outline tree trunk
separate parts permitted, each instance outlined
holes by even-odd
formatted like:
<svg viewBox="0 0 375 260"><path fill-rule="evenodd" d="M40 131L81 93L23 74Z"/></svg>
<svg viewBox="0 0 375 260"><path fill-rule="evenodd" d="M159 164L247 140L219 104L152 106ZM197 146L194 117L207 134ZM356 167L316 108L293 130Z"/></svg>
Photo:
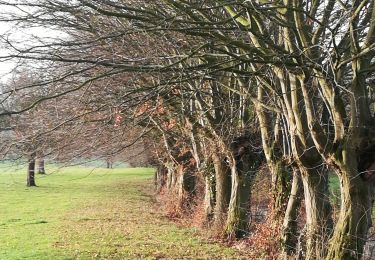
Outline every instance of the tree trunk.
<svg viewBox="0 0 375 260"><path fill-rule="evenodd" d="M231 191L231 197L228 209L228 213L225 230L226 234L230 237L240 238L248 234L248 230L250 222L251 215L249 214L250 198L251 187L255 173L250 165L251 162L247 156L240 161L234 163L231 167L232 186Z"/></svg>
<svg viewBox="0 0 375 260"><path fill-rule="evenodd" d="M291 191L285 213L281 237L282 243L282 254L284 258L290 258L294 256L296 252L298 240L298 220L297 220L301 204L303 187L302 188L302 183L299 170L295 170L293 173L293 178L291 187Z"/></svg>
<svg viewBox="0 0 375 260"><path fill-rule="evenodd" d="M215 183L216 195L214 213L214 228L222 228L225 221L226 215L227 210L230 198L231 190L231 180L229 168L224 161L223 157L213 153L212 159L213 157L213 161L215 172L215 177L216 185Z"/></svg>
<svg viewBox="0 0 375 260"><path fill-rule="evenodd" d="M38 174L45 174L45 165L43 157L42 159L41 157L38 161Z"/></svg>
<svg viewBox="0 0 375 260"><path fill-rule="evenodd" d="M108 158L107 156L106 161L107 169L112 169L113 167L113 163L112 158Z"/></svg>
<svg viewBox="0 0 375 260"><path fill-rule="evenodd" d="M357 168L356 158L352 155L355 153L344 153L343 160L337 171L340 179L341 199L341 204L339 217L335 227L333 236L330 242L327 257L327 259L362 259L363 255L363 248L365 244L368 230L371 225L371 212L372 214L370 187L368 183L360 177Z"/></svg>
<svg viewBox="0 0 375 260"><path fill-rule="evenodd" d="M287 204L290 193L290 187L291 173L287 169L285 163L281 160L275 160L277 161L268 162L269 167L271 171L272 179L272 216L274 221L277 225L281 224L283 219Z"/></svg>
<svg viewBox="0 0 375 260"><path fill-rule="evenodd" d="M178 203L178 207L182 209L189 207L193 194L194 196L196 180L195 179L194 169L188 165L186 165L180 164L177 168L177 181L176 185L177 187Z"/></svg>
<svg viewBox="0 0 375 260"><path fill-rule="evenodd" d="M185 179L184 175L185 173L182 165L179 165L177 168L177 180L176 184L177 188L177 202L178 208L182 209L184 207L185 201L187 197L187 194L184 188L184 179Z"/></svg>
<svg viewBox="0 0 375 260"><path fill-rule="evenodd" d="M306 234L307 238L306 245L306 259L323 259L326 253L326 246L331 235L332 225L331 212L331 208L329 200L328 185L328 174L327 170L320 167L311 168L299 167L302 174L302 179L304 190L304 195L306 214Z"/></svg>
<svg viewBox="0 0 375 260"><path fill-rule="evenodd" d="M176 177L176 171L173 163L168 163L166 164L167 172L167 188L170 190L175 186L177 178Z"/></svg>
<svg viewBox="0 0 375 260"><path fill-rule="evenodd" d="M213 218L214 214L215 197L214 178L214 174L210 172L206 173L205 180L205 187L204 206L205 220L204 220L206 224L210 223Z"/></svg>
<svg viewBox="0 0 375 260"><path fill-rule="evenodd" d="M27 186L29 187L33 186L36 186L35 179L35 158L33 157L31 157L28 162L28 166L27 179Z"/></svg>
<svg viewBox="0 0 375 260"><path fill-rule="evenodd" d="M157 194L161 192L162 188L165 186L166 181L167 169L163 166L165 165L160 165L155 172L155 179L154 177L155 189Z"/></svg>

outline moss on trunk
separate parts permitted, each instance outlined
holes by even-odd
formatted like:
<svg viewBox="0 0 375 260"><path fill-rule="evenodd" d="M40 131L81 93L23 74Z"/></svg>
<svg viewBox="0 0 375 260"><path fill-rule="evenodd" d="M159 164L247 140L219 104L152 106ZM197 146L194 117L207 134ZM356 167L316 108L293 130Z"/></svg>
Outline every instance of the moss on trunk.
<svg viewBox="0 0 375 260"><path fill-rule="evenodd" d="M329 201L328 188L328 172L324 169L320 167L314 168L301 168L303 186L304 188L304 195L306 214L306 234L307 238L306 247L306 259L310 259L312 260L325 258L326 250L326 245L331 235L332 225L333 225L331 215L331 206Z"/></svg>
<svg viewBox="0 0 375 260"><path fill-rule="evenodd" d="M300 172L296 170L293 174L293 178L291 188L291 192L289 197L288 204L286 209L283 223L283 227L281 237L282 244L281 247L282 251L281 254L285 257L291 257L295 255L297 247L298 239L298 215L301 203L302 197L302 192L303 190Z"/></svg>
<svg viewBox="0 0 375 260"><path fill-rule="evenodd" d="M339 172L341 193L341 205L339 217L335 227L332 239L330 240L328 253L326 259L361 259L363 256L363 248L366 242L367 234L370 225L371 213L371 202L368 184L357 175L355 178L356 172L348 168L344 168Z"/></svg>

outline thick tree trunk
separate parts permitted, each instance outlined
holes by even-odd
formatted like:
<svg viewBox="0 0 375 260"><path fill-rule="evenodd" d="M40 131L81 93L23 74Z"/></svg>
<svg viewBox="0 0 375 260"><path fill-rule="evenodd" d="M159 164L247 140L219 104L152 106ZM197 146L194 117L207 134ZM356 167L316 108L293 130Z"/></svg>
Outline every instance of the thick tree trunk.
<svg viewBox="0 0 375 260"><path fill-rule="evenodd" d="M235 162L233 166L231 166L231 174L232 180L231 197L228 209L228 214L226 224L225 233L230 237L234 237L239 238L244 236L248 234L248 230L250 222L250 197L251 187L255 173L250 165L251 161L250 162L246 155L240 162Z"/></svg>
<svg viewBox="0 0 375 260"><path fill-rule="evenodd" d="M27 179L27 186L29 187L33 186L36 186L35 179L35 158L33 157L31 157L28 162L28 166Z"/></svg>
<svg viewBox="0 0 375 260"><path fill-rule="evenodd" d="M296 252L298 240L298 220L297 220L303 194L302 195L303 188L300 173L297 169L293 173L293 177L290 194L284 218L282 232L281 236L282 244L282 251L281 255L286 259L290 258L294 256Z"/></svg>
<svg viewBox="0 0 375 260"><path fill-rule="evenodd" d="M300 168L304 190L304 195L306 214L306 234L307 238L306 245L306 259L312 259L312 260L325 258L326 250L326 246L331 235L332 225L331 212L331 208L329 200L328 185L328 172L320 167L316 168Z"/></svg>
<svg viewBox="0 0 375 260"><path fill-rule="evenodd" d="M223 157L216 154L212 155L215 172L215 178L216 184L215 182L216 195L214 213L214 227L222 229L226 218L226 215L230 198L231 190L231 180L229 168L224 161Z"/></svg>
<svg viewBox="0 0 375 260"><path fill-rule="evenodd" d="M341 199L341 204L339 217L335 227L333 236L330 242L327 257L327 259L362 259L363 255L363 248L365 244L368 230L371 225L371 215L372 207L369 184L359 176L357 169L355 156L352 154L345 154L342 163L339 167L338 174L340 179Z"/></svg>
<svg viewBox="0 0 375 260"><path fill-rule="evenodd" d="M188 207L191 201L192 196L194 195L195 189L195 185L196 183L194 171L189 165L182 165L182 164L177 167L177 182L176 184L177 188L178 202L178 206L182 209Z"/></svg>
<svg viewBox="0 0 375 260"><path fill-rule="evenodd" d="M274 221L277 225L281 224L283 219L287 204L290 193L290 187L291 173L288 171L286 166L282 160L268 162L269 169L271 170L272 180L272 212Z"/></svg>
<svg viewBox="0 0 375 260"><path fill-rule="evenodd" d="M45 171L45 163L43 158L40 158L38 161L38 174L46 174Z"/></svg>

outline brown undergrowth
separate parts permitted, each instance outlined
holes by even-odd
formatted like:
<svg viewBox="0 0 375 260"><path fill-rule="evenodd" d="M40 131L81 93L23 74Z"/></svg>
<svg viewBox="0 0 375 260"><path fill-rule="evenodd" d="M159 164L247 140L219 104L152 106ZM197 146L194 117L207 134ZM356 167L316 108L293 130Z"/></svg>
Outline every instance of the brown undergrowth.
<svg viewBox="0 0 375 260"><path fill-rule="evenodd" d="M188 227L193 227L197 228L200 234L208 241L222 244L228 247L239 249L245 255L245 259L277 259L280 251L280 225L275 224L271 216L269 192L270 183L267 175L266 177L256 179L254 185L257 189L253 191L252 198L252 202L249 210L252 216L252 223L249 234L246 238L240 239L227 238L219 231L220 227L213 227L207 221L204 210L203 189L198 189L194 197L189 198L189 203L179 203L176 199L178 194L172 190L162 189L157 196L157 203L158 211L162 212L165 217L181 226Z"/></svg>

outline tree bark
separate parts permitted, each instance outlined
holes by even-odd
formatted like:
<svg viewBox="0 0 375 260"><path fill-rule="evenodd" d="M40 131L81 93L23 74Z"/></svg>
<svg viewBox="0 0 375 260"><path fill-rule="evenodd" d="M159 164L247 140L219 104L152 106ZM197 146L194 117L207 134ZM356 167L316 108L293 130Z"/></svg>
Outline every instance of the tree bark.
<svg viewBox="0 0 375 260"><path fill-rule="evenodd" d="M206 224L210 223L213 218L214 214L215 196L214 179L214 175L211 173L206 173L205 180L205 187L204 206L205 220L204 220Z"/></svg>
<svg viewBox="0 0 375 260"><path fill-rule="evenodd" d="M170 190L175 186L177 180L176 175L176 171L173 163L169 162L168 161L166 165L167 171L167 189Z"/></svg>
<svg viewBox="0 0 375 260"><path fill-rule="evenodd" d="M183 165L179 165L177 168L177 183L176 181L177 189L177 204L180 209L181 209L184 207L186 198L187 198L187 194L184 188L184 182L185 176L184 178L185 172L183 168Z"/></svg>
<svg viewBox="0 0 375 260"><path fill-rule="evenodd" d="M335 227L333 236L330 242L327 257L327 259L362 259L363 255L363 248L366 242L367 234L368 230L371 225L371 214L372 208L370 187L369 183L360 177L357 168L357 164L355 156L351 152L344 151L343 156L342 163L338 165L339 169L337 171L340 180L341 198L341 204L339 217Z"/></svg>
<svg viewBox="0 0 375 260"><path fill-rule="evenodd" d="M326 254L327 247L326 246L331 235L332 225L333 225L331 217L331 208L328 193L328 172L320 167L311 168L303 167L300 170L302 174L302 179L304 190L304 195L306 214L306 234L307 238L306 247L306 259L322 259Z"/></svg>
<svg viewBox="0 0 375 260"><path fill-rule="evenodd" d="M31 157L28 162L27 180L27 187L36 186L35 179L35 158L33 157Z"/></svg>
<svg viewBox="0 0 375 260"><path fill-rule="evenodd" d="M290 193L290 185L291 173L287 169L285 163L280 159L278 160L274 160L268 163L269 169L271 170L272 180L272 211L274 222L281 225L283 218Z"/></svg>
<svg viewBox="0 0 375 260"><path fill-rule="evenodd" d="M254 169L250 166L252 162L248 156L244 156L239 162L235 161L233 165L231 165L231 174L232 180L231 197L228 209L228 214L226 223L225 232L228 237L240 238L248 234L248 231L251 219L251 215L249 213L250 197L251 187L255 173Z"/></svg>
<svg viewBox="0 0 375 260"><path fill-rule="evenodd" d="M296 252L298 240L298 220L297 220L302 198L303 197L302 193L303 189L301 178L299 170L294 170L293 174L293 178L291 187L291 191L285 213L281 237L282 244L281 248L282 250L281 255L286 259L294 256Z"/></svg>
<svg viewBox="0 0 375 260"><path fill-rule="evenodd" d="M195 167L188 163L185 163L178 165L177 170L177 183L176 181L178 200L178 204L179 208L184 209L189 206L190 203L195 191L196 178L195 173Z"/></svg>
<svg viewBox="0 0 375 260"><path fill-rule="evenodd" d="M224 157L217 154L213 154L212 156L215 172L215 177L216 185L215 183L216 195L214 211L214 228L222 228L225 221L226 215L227 210L230 198L231 190L231 180L229 168L224 161Z"/></svg>
<svg viewBox="0 0 375 260"><path fill-rule="evenodd" d="M154 177L155 189L157 194L161 192L162 188L165 186L166 182L167 169L163 166L165 165L160 165L155 172L155 179Z"/></svg>

